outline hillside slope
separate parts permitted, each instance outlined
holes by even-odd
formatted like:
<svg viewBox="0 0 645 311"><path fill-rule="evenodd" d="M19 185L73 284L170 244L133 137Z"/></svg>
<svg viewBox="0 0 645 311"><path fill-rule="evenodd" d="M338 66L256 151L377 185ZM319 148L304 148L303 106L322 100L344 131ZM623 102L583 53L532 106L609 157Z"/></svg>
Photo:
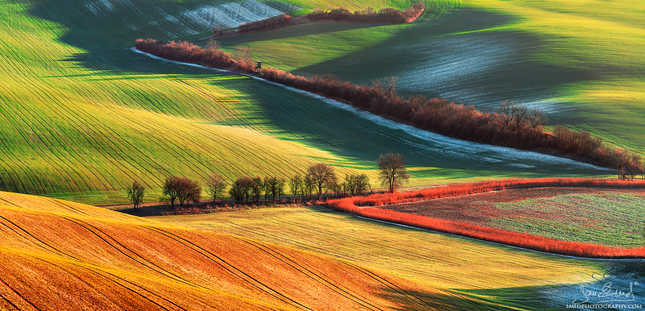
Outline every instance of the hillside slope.
<svg viewBox="0 0 645 311"><path fill-rule="evenodd" d="M382 272L378 272L350 263L281 246L220 234L179 228L85 205L39 197L5 193L0 193L0 257L3 267L0 271L0 310L77 310L85 308L107 310L147 310L158 309L189 310L255 310L332 309L336 310L415 309L460 309L456 296Z"/></svg>
<svg viewBox="0 0 645 311"><path fill-rule="evenodd" d="M604 175L610 172L567 161L528 153L524 154L451 140L423 132L410 132L395 125L359 118L353 112L333 107L321 100L241 76L170 63L146 57L129 50L136 38L149 37L166 40L208 31L212 22L236 16L237 22L269 15L292 8L286 4L195 0L179 2L143 0L120 1L60 0L48 1L0 1L0 190L35 194L96 204L124 203L123 189L135 179L149 188L149 200L157 200L161 183L167 175L181 175L203 181L214 171L231 180L244 175L276 175L286 177L320 161L336 166L340 174L362 171L376 180L375 160L381 153L396 152L404 154L415 177L412 184L425 184L437 181L496 176L567 174L580 175ZM386 5L385 1L360 1L350 5L351 10L367 4L378 8Z"/></svg>

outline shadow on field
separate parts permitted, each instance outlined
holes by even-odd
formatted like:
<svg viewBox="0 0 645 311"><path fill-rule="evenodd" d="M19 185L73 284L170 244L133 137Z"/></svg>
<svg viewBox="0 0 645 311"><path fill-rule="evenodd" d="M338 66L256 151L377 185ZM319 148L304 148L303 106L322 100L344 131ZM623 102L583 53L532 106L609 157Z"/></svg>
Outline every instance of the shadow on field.
<svg viewBox="0 0 645 311"><path fill-rule="evenodd" d="M92 12L91 1L69 0L37 2L29 12L33 15L62 25L66 30L60 41L87 51L66 60L97 71L96 78L141 74L141 78L153 75L170 75L169 79L186 76L202 79L244 95L235 108L241 119L223 125L257 126L283 139L294 141L353 160L355 165L372 167L379 154L393 152L404 154L408 166L431 167L438 168L443 172L451 170L460 177L488 176L513 177L527 173L537 176L556 174L607 174L605 172L559 160L543 159L541 155L516 153L444 138L428 137L428 133L412 134L394 125L387 125L357 117L354 113L331 106L321 100L248 78L227 79L231 74L159 61L128 50L137 38L173 39L186 30L167 29L163 21L171 16L167 12L192 9L169 1L137 0L116 3L113 11L96 14ZM445 14L436 20L428 19L400 27L401 31L391 39L368 50L304 69L314 72L330 72L346 79L361 82L389 75L400 75L402 91L409 90L415 80L402 76L416 69L421 70L414 79L432 82L426 75L453 76L465 67L447 68L445 72L433 73L433 65L439 56L429 53L438 49L435 41L457 36L446 36L452 33L474 31L512 22L514 18L470 9ZM466 82L484 89L481 94L496 93L479 78L487 75L477 74ZM443 49L449 55L468 48L468 40L461 38L463 46ZM531 67L519 67L496 73L499 78L515 71L530 71ZM418 84L415 91L438 92L431 85ZM366 60L352 65L342 66L338 63L356 57ZM139 106L155 110L154 102L140 101ZM448 82L451 87L463 88L460 79ZM458 57L468 57L477 54L477 48L468 52ZM502 79L500 83L509 83L519 78L511 75L509 79ZM437 176L438 171L432 170L421 176ZM185 4L198 8L200 0ZM227 100L220 97L212 97L212 101ZM136 4L139 11L127 6ZM340 161L331 165L348 165ZM565 77L560 71L554 76ZM460 60L453 57L448 62ZM547 88L561 84L557 82Z"/></svg>
<svg viewBox="0 0 645 311"><path fill-rule="evenodd" d="M390 39L364 50L342 57L300 69L296 73L309 74L328 72L342 79L361 84L369 84L373 79L391 76L399 76L398 89L402 95L420 94L430 97L441 97L472 105L485 112L494 112L501 101L508 100L530 104L544 110L549 114L550 122L557 124L559 119L570 118L574 108L569 104L548 100L563 95L560 90L567 85L596 79L601 72L557 66L543 63L533 59L532 54L545 49L548 43L533 34L514 31L489 29L517 22L516 17L470 8L463 8L448 13L435 20L425 21L405 27Z"/></svg>

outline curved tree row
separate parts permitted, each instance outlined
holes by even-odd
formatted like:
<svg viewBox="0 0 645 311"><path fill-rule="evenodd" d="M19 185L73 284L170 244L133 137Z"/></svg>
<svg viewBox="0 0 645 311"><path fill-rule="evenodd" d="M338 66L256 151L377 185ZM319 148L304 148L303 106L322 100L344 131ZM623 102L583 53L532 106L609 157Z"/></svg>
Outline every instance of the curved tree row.
<svg viewBox="0 0 645 311"><path fill-rule="evenodd" d="M321 163L317 163L308 168L305 175L295 174L287 180L281 177L274 176L256 177L243 176L229 183L218 174L212 174L206 182L207 193L213 198L213 202L223 198L228 186L228 194L237 204L260 203L260 198L264 195L264 203L280 201L285 194L285 186L289 185L294 202L313 199L315 193L317 201L322 199L327 193L331 193L338 197L348 195L352 196L364 194L371 190L370 178L365 174L355 174L345 175L344 179L340 180L331 166ZM198 182L185 177L170 176L166 178L162 188L162 200L170 202L173 209L177 201L181 207L186 203L192 202L196 203L200 200L202 189ZM405 170L404 159L401 154L381 154L376 162L379 167L379 178L383 186L387 186L391 193L405 180L410 177ZM135 181L126 188L126 194L135 209L143 202L145 188Z"/></svg>

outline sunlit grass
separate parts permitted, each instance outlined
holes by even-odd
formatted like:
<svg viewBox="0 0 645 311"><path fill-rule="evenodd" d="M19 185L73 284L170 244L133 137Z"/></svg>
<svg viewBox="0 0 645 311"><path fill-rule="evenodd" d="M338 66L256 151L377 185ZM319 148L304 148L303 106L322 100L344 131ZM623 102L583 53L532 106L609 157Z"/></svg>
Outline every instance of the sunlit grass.
<svg viewBox="0 0 645 311"><path fill-rule="evenodd" d="M272 208L202 215L157 217L152 219L188 228L224 233L266 241L313 252L326 254L382 271L387 271L430 286L467 289L549 285L583 282L599 267L589 262L527 252L470 240L381 224L367 220L361 220L345 214L336 213L321 207L301 208Z"/></svg>
<svg viewBox="0 0 645 311"><path fill-rule="evenodd" d="M447 310L466 309L472 298L461 302L459 296L441 288L433 288L387 273L321 254L315 254L273 244L228 235L182 228L148 219L144 219L90 206L46 198L0 192L0 260L4 263L0 272L3 307L67 310L92 309L135 309L139 310L162 309L244 310L359 309L393 309L422 310L432 306Z"/></svg>

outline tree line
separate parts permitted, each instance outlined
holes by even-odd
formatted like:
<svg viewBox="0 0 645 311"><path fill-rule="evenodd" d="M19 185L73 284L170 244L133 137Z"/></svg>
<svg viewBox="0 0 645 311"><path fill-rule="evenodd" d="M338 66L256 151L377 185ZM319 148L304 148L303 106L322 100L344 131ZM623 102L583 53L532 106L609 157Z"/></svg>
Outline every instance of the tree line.
<svg viewBox="0 0 645 311"><path fill-rule="evenodd" d="M306 15L294 18L286 14L283 14L265 19L251 22L246 22L238 27L237 33L245 33L263 31L275 29L308 22L332 21L339 22L362 23L393 24L399 24L410 23L421 15L425 9L424 3L420 2L405 10L397 10L393 8L384 8L378 11L370 7L364 10L353 12L344 8L334 8L328 7L327 11L316 7L313 12ZM218 25L213 28L214 37L222 34L222 28Z"/></svg>
<svg viewBox="0 0 645 311"><path fill-rule="evenodd" d="M285 189L288 184L291 191L293 202L304 202L315 197L320 201L326 193L331 193L337 197L363 195L372 190L369 177L365 174L346 174L344 179L340 180L332 167L323 163L318 163L309 167L304 175L296 174L287 179L275 176L255 177L243 176L229 183L217 173L211 174L206 182L206 190L214 202L228 194L238 204L259 204L261 196L264 196L264 203L280 201L285 194ZM184 177L168 176L162 186L162 201L171 203L171 208L175 209L175 202L182 206L186 203L199 202L203 190L197 181ZM399 154L388 153L380 156L376 161L379 168L379 179L382 185L387 187L391 193L410 177L406 172L404 157ZM126 188L126 195L136 210L143 201L146 188L136 181L135 181Z"/></svg>
<svg viewBox="0 0 645 311"><path fill-rule="evenodd" d="M267 80L335 99L356 107L398 122L458 139L564 156L602 166L616 169L622 178L645 173L640 156L625 149L616 149L606 146L600 137L591 137L589 133L584 131L577 132L558 126L553 133L546 132L543 128L547 121L540 109L533 109L510 102L503 102L496 113L484 113L477 110L471 105L464 105L445 99L435 98L429 99L423 96L400 97L396 91L396 77L373 80L371 85L358 85L341 80L330 74L308 78L271 68L255 68L249 58L251 53L248 49L238 50L235 61L228 54L219 49L204 49L187 42L163 42L150 39L137 39L136 44L137 49L157 56L179 61L195 63L259 76Z"/></svg>

